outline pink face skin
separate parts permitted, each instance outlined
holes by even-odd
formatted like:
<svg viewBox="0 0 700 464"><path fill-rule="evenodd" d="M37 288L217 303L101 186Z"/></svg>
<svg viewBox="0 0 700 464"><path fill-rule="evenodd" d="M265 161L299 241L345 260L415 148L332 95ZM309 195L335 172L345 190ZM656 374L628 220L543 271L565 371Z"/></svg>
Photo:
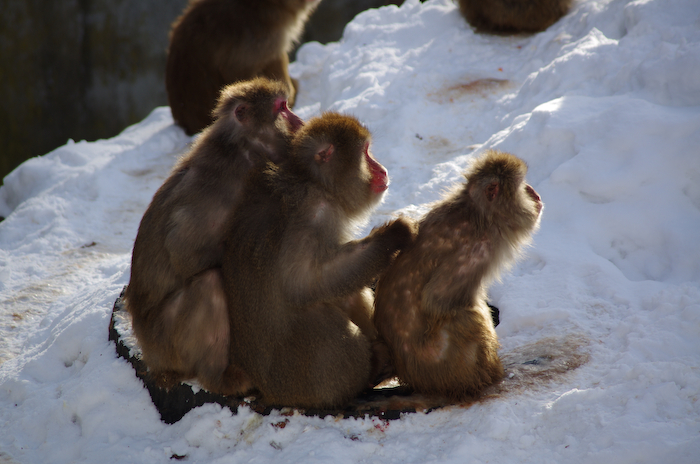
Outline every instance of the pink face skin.
<svg viewBox="0 0 700 464"><path fill-rule="evenodd" d="M295 133L298 129L304 125L304 121L295 114L288 108L287 103L285 99L280 98L275 101L274 108L275 113L280 114L284 117L288 124L291 134Z"/></svg>
<svg viewBox="0 0 700 464"><path fill-rule="evenodd" d="M541 198L536 192L530 185L526 184L525 187L526 193L536 202L538 210L538 212L542 210L542 205Z"/></svg>
<svg viewBox="0 0 700 464"><path fill-rule="evenodd" d="M369 151L369 143L366 143L364 149L365 158L368 164L368 166L372 175L371 184L370 184L372 191L376 194L382 193L388 188L389 182L388 174L385 168L378 163L372 156Z"/></svg>

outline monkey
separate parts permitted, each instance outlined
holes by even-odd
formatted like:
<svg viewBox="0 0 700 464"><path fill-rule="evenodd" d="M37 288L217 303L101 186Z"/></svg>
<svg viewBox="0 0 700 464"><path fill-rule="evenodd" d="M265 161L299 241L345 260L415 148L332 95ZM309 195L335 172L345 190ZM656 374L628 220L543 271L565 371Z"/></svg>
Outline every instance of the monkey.
<svg viewBox="0 0 700 464"><path fill-rule="evenodd" d="M471 169L465 174L466 182L436 205L418 222L418 235L412 243L405 247L377 283L375 298L374 322L380 335L388 345L399 381L420 393L458 400L476 397L487 386L499 381L505 373L497 352L499 346L490 309L485 302L488 285L498 277L501 270L510 266L538 228L543 206L541 198L531 186L524 182L527 166L524 161L511 154L490 150L474 162Z"/></svg>
<svg viewBox="0 0 700 464"><path fill-rule="evenodd" d="M191 0L183 13L172 25L166 63L165 83L169 103L174 120L189 136L198 133L212 122L212 111L221 88L228 84L261 76L281 81L288 87L290 108L294 106L297 84L288 74L289 59L287 54L300 36L308 17L321 0Z"/></svg>
<svg viewBox="0 0 700 464"><path fill-rule="evenodd" d="M229 361L229 338L228 313L220 270L223 254L225 227L240 198L244 182L251 169L268 161L281 163L288 154L292 135L304 124L287 106L287 86L263 77L226 86L222 91L215 111L216 121L201 133L189 152L176 163L168 178L155 194L140 223L133 249L130 280L125 293L125 305L132 317L133 328L142 351L143 360L160 386L168 387L177 381L196 377L204 388L214 393L235 394L245 391L249 382L243 372Z"/></svg>
<svg viewBox="0 0 700 464"><path fill-rule="evenodd" d="M389 264L399 250L413 239L411 223L400 218L376 228L361 240L352 240L354 228L364 222L381 200L389 184L388 172L373 156L370 149L370 132L353 117L331 112L310 120L295 134L289 159L282 165L268 164L252 173L245 187L245 199L236 210L227 232L222 272L226 297L230 306L231 356L250 377L263 402L272 405L306 408L336 407L346 403L370 383L374 332L371 319L372 301L367 287Z"/></svg>
<svg viewBox="0 0 700 464"><path fill-rule="evenodd" d="M573 0L458 0L461 15L479 32L502 34L531 33L540 32L545 30L557 21L569 11Z"/></svg>

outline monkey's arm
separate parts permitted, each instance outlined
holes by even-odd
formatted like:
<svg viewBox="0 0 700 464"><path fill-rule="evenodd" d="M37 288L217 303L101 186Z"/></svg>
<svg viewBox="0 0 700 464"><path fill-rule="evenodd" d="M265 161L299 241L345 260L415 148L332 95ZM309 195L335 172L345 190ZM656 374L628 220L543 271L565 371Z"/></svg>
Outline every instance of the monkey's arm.
<svg viewBox="0 0 700 464"><path fill-rule="evenodd" d="M171 264L177 273L184 276L190 276L209 268L219 266L223 250L222 239L222 230L228 214L224 211L209 206L209 210L193 211L192 207L178 209L172 214L165 238L164 245L169 254ZM202 224L207 224L203 228Z"/></svg>
<svg viewBox="0 0 700 464"><path fill-rule="evenodd" d="M345 296L366 286L390 264L396 252L412 241L414 234L413 229L407 220L402 218L376 229L364 239L347 243L321 260L313 258L304 251L304 247L298 248L304 256L298 255L291 260L294 264L288 267L283 282L283 286L287 299L294 304L303 305L316 301Z"/></svg>

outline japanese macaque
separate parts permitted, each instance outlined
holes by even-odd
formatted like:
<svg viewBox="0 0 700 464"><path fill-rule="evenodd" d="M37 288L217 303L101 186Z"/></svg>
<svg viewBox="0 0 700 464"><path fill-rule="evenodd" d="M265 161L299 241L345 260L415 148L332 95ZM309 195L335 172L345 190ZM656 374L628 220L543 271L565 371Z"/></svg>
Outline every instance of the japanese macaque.
<svg viewBox="0 0 700 464"><path fill-rule="evenodd" d="M415 241L403 250L379 281L376 288L374 321L379 334L388 344L399 380L419 392L458 399L476 396L483 388L501 379L504 371L497 352L498 342L490 310L485 302L487 286L499 275L501 270L511 265L538 226L543 203L533 188L523 181L528 167L522 160L510 154L496 151L489 151L476 161L466 176L466 183L441 202L421 220Z"/></svg>
<svg viewBox="0 0 700 464"><path fill-rule="evenodd" d="M220 91L225 85L259 76L263 76L280 81L287 86L290 108L294 105L297 85L288 74L288 53L303 31L304 23L321 0L191 0L182 15L174 23L171 31L166 68L166 88L173 118L190 136L212 123L212 113Z"/></svg>
<svg viewBox="0 0 700 464"><path fill-rule="evenodd" d="M340 406L370 384L375 331L371 323L372 299L367 287L390 263L398 251L413 239L412 225L401 219L374 229L367 238L351 240L356 224L362 223L381 200L389 181L386 169L375 160L370 150L370 133L355 118L327 113L308 122L294 136L291 157L281 168L272 164L253 173L246 186L245 200L235 212L226 240L226 248L222 271L226 296L230 305L232 357L250 377L266 404L311 408Z"/></svg>
<svg viewBox="0 0 700 464"><path fill-rule="evenodd" d="M135 334L150 372L163 387L176 381L196 377L206 389L216 393L231 394L247 390L249 383L244 374L229 362L229 331L228 309L223 291L220 268L222 262L225 227L233 210L241 198L243 184L251 169L268 161L279 162L287 157L292 134L304 124L287 106L287 87L283 83L259 78L229 86L223 89L214 113L217 120L200 135L190 152L178 161L168 178L155 194L141 221L133 251L130 282L125 294L126 306L132 317Z"/></svg>
<svg viewBox="0 0 700 464"><path fill-rule="evenodd" d="M511 34L509 33L531 33L543 31L553 24L568 12L573 0L458 0L461 13L468 22L479 32Z"/></svg>

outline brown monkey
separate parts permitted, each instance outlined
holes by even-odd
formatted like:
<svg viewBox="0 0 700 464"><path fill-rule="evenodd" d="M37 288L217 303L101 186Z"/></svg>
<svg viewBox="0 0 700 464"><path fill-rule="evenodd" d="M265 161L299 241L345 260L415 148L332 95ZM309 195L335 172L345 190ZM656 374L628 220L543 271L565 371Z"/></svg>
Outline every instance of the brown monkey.
<svg viewBox="0 0 700 464"><path fill-rule="evenodd" d="M514 155L490 150L477 161L466 175L466 184L442 201L420 221L417 239L402 251L379 281L376 290L374 321L379 332L389 346L399 380L421 393L440 395L455 399L476 395L484 387L502 379L503 369L497 353L498 343L490 310L485 303L487 286L498 276L499 271L513 262L523 245L529 242L531 233L537 229L543 204L534 189L524 182L527 165Z"/></svg>
<svg viewBox="0 0 700 464"><path fill-rule="evenodd" d="M388 185L387 171L374 159L369 149L370 132L352 117L328 113L307 122L294 137L291 158L281 167L272 164L251 174L245 193L246 201L237 209L226 239L226 249L222 270L226 295L230 305L232 356L248 374L267 404L302 407L329 407L341 405L366 387L370 377L372 350L371 301L365 287L387 267L397 251L412 239L412 227L401 219L375 229L363 240L352 240L353 225L363 221L380 201Z"/></svg>
<svg viewBox="0 0 700 464"><path fill-rule="evenodd" d="M458 0L461 13L468 22L479 32L512 34L510 33L531 33L543 31L569 12L573 0Z"/></svg>
<svg viewBox="0 0 700 464"><path fill-rule="evenodd" d="M200 131L212 122L212 112L221 88L228 84L261 76L282 81L288 86L290 108L294 105L296 88L288 73L288 52L301 34L306 20L321 0L191 0L181 16L175 21L171 30L166 69L166 88L173 118L190 135Z"/></svg>
<svg viewBox="0 0 700 464"><path fill-rule="evenodd" d="M304 123L287 108L286 86L279 82L258 78L224 88L215 111L216 122L206 129L197 140L190 152L177 162L169 177L156 193L140 224L133 251L130 282L125 294L126 306L132 317L134 330L150 372L166 386L173 381L197 377L206 389L220 393L237 393L247 388L247 380L233 365L225 372L229 363L229 331L227 311L220 273L225 225L237 202L245 179L252 168L269 160L277 162L286 157L292 134Z"/></svg>

